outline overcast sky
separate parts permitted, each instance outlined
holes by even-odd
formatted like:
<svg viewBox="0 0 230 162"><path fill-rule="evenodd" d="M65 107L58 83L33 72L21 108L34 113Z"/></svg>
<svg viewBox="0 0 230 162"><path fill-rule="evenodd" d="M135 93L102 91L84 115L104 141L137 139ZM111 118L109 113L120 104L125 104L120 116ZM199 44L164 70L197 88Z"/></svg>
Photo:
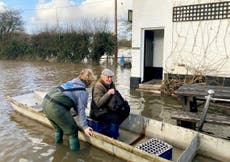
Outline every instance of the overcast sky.
<svg viewBox="0 0 230 162"><path fill-rule="evenodd" d="M114 18L114 0L4 0L0 1L0 10L9 9L15 9L20 11L24 22L25 23L26 31L30 33L37 29L39 27L45 24L47 25L58 24L56 23L63 24L68 22L70 23L77 20L84 18L101 18L101 17L109 19L112 22ZM128 10L132 8L132 0L117 0L118 4L118 19L126 19Z"/></svg>

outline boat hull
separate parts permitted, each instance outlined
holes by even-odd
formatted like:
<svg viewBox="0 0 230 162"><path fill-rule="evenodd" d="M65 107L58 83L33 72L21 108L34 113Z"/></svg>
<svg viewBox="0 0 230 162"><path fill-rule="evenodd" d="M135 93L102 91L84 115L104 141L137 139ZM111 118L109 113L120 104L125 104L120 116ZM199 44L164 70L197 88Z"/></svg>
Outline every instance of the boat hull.
<svg viewBox="0 0 230 162"><path fill-rule="evenodd" d="M139 142L134 142L141 137L145 137L142 139L158 138L168 143L185 151L177 157L173 157L173 161L179 161L184 158L187 153L188 160L191 160L197 154L198 154L215 159L219 161L230 161L229 148L230 150L230 141L209 136L198 132L173 125L159 121L143 117L138 115L131 114L121 125L121 129L128 132L131 132L136 135L134 139L131 142L127 140L122 138L121 141L113 139L96 132L94 132L92 137L87 137L81 132L79 132L79 139L111 154L123 159L127 161L158 161L156 162L170 161L165 159L164 159L136 148L135 146ZM42 99L45 93L43 92L36 92L28 96L8 97L9 101L15 110L21 114L42 124L48 127L52 128L52 127L48 120L42 112L40 107ZM29 97L31 97L30 102L32 103L28 103L23 99L28 100ZM188 153L185 152L189 149ZM134 145L129 145L131 143Z"/></svg>

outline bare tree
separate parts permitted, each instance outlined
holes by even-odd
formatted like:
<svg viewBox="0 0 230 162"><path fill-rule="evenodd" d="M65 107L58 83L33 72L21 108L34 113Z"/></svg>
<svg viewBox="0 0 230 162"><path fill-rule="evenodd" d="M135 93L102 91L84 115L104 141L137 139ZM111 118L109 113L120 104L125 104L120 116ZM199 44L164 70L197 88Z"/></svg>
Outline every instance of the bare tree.
<svg viewBox="0 0 230 162"><path fill-rule="evenodd" d="M7 35L12 33L21 31L25 30L23 28L23 22L19 11L15 10L7 10L3 12L0 12L0 37L1 39L3 35Z"/></svg>

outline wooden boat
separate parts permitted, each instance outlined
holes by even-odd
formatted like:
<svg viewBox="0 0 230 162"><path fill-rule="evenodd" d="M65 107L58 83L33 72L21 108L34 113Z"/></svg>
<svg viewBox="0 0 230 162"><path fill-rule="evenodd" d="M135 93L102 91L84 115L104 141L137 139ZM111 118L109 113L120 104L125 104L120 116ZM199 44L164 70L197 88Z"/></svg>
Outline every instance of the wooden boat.
<svg viewBox="0 0 230 162"><path fill-rule="evenodd" d="M149 161L160 162L171 161L175 161L184 162L191 161L195 158L203 158L207 159L211 158L217 161L230 161L230 156L229 152L230 148L230 141L223 139L213 137L191 130L166 123L147 118L139 115L130 114L127 120L125 120L121 126L120 131L120 135L119 140L116 140L96 132L94 132L92 137L86 137L81 131L79 134L79 139L107 152L111 154L127 161L145 162ZM15 110L23 115L36 121L46 126L51 127L50 123L42 112L41 105L42 99L46 92L35 91L33 92L13 97L7 97L9 101ZM148 140L154 138L156 138L161 140L168 144L173 146L172 153L172 159L168 160L160 157L154 154L149 153L136 147Z"/></svg>

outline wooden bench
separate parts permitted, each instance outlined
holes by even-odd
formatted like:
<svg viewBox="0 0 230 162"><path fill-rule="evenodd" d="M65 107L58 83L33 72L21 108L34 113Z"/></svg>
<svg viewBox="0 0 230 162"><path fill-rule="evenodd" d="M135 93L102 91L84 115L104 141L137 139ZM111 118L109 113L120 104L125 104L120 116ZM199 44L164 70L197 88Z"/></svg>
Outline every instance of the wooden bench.
<svg viewBox="0 0 230 162"><path fill-rule="evenodd" d="M178 112L174 112L171 116L171 118L176 120L177 121L177 125L182 126L187 122L192 124L191 125L190 128L195 129L197 127L197 123L200 122L200 118L202 117L196 113L192 112L180 111L176 111ZM226 116L211 114L207 114L207 117L205 119L205 123L220 124L226 125L230 126L230 117Z"/></svg>

